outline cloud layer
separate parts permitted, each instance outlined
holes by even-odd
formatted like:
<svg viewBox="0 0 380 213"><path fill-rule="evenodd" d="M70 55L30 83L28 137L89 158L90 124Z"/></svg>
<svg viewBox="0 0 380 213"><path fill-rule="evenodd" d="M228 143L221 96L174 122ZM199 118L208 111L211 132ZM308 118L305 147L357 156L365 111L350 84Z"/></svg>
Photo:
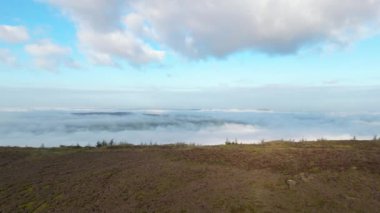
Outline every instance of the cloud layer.
<svg viewBox="0 0 380 213"><path fill-rule="evenodd" d="M161 46L166 51L173 51L189 58L223 57L243 50L263 52L270 54L288 54L295 53L305 47L321 44L345 45L364 37L378 33L380 28L380 0L322 0L318 1L312 0L208 0L204 1L184 0L144 0L140 1L124 0L98 0L94 1L60 0L43 0L59 8L77 24L79 41L85 51L91 59L102 64L114 64L115 59L122 59L138 64L161 60L164 56L164 51L156 46Z"/></svg>

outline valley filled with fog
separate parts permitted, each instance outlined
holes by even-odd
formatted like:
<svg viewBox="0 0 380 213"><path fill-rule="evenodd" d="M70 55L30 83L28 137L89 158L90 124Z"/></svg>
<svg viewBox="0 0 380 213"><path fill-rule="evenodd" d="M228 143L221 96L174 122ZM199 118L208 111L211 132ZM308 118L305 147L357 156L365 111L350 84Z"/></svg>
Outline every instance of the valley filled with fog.
<svg viewBox="0 0 380 213"><path fill-rule="evenodd" d="M36 110L4 111L0 112L0 146L29 146L38 147L42 145L49 147L63 145L95 145L97 141L103 140L136 144L147 144L190 143L202 145L224 144L226 140L234 141L236 140L240 143L258 143L262 141L277 140L281 139L298 141L303 139L307 140L328 139L350 139L354 137L358 139L372 139L375 135L380 134L380 114L372 113L365 114L301 112L278 112L267 110L206 110L199 109L195 110L72 110Z"/></svg>

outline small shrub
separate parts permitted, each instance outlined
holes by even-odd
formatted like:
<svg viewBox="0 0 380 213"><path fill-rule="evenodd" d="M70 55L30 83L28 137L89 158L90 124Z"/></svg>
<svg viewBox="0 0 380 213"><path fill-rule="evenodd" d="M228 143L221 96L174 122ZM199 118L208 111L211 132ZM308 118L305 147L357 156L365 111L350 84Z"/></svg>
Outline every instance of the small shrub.
<svg viewBox="0 0 380 213"><path fill-rule="evenodd" d="M96 147L98 148L102 147L102 143L99 141L97 141Z"/></svg>
<svg viewBox="0 0 380 213"><path fill-rule="evenodd" d="M229 141L228 137L225 142L225 145L237 145L238 143L237 139L236 139L233 141Z"/></svg>

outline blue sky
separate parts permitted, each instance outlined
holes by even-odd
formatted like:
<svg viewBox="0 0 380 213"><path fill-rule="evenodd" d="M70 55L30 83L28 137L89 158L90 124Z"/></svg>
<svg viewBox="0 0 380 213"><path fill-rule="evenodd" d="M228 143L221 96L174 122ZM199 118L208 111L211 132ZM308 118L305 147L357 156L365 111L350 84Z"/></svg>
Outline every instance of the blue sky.
<svg viewBox="0 0 380 213"><path fill-rule="evenodd" d="M0 1L0 94L6 102L1 103L0 107L87 107L154 108L167 107L254 108L259 107L289 110L325 110L324 106L353 110L372 111L379 107L378 95L380 78L380 34L380 0L359 2L351 0L337 1L299 1L281 0L276 4L271 1L224 1L208 0L195 5L189 0L174 2L166 0L155 1L107 0L86 1L58 0L13 0L15 1ZM312 95L324 96L325 91L332 91L333 97L320 99L316 108ZM105 92L103 97L113 104L105 105L94 99L98 91ZM223 97L227 94L234 97L235 104L223 103ZM347 108L347 104L355 105L360 100L368 106ZM301 97L290 106L285 101L293 97ZM55 91L63 91L66 97L63 102ZM286 91L283 96L270 95L279 90ZM255 95L247 97L242 91L254 91ZM84 91L80 97L69 99L79 91ZM306 105L300 104L300 99L311 103ZM191 92L192 101L185 98ZM82 99L90 100L91 104L84 103ZM49 100L42 100L48 92ZM360 95L363 90L367 91L364 96Z"/></svg>

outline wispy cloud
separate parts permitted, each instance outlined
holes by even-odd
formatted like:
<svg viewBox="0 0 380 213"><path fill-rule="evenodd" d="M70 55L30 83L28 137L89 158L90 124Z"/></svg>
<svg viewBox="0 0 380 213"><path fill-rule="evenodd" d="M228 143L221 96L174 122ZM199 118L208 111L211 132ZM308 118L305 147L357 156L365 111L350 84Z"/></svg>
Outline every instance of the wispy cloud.
<svg viewBox="0 0 380 213"><path fill-rule="evenodd" d="M17 61L16 57L12 54L10 50L6 49L4 49L0 48L0 62L5 64L8 65L12 66L16 65Z"/></svg>
<svg viewBox="0 0 380 213"><path fill-rule="evenodd" d="M155 50L151 48L141 40L140 40L130 33L125 31L99 32L91 30L82 30L78 33L78 37L81 43L81 45L92 61L97 64L106 65L117 65L117 59L122 59L130 61L131 64L136 65L144 64L156 61L159 61L163 59L165 54L163 51Z"/></svg>
<svg viewBox="0 0 380 213"><path fill-rule="evenodd" d="M63 66L70 67L75 67L77 66L74 61L70 58L71 50L70 48L61 46L57 44L55 44L48 40L42 40L36 43L25 45L25 50L32 56L35 64L39 68L48 70L53 71L59 70L59 68Z"/></svg>
<svg viewBox="0 0 380 213"><path fill-rule="evenodd" d="M0 41L2 41L12 43L18 43L27 41L30 37L28 32L26 28L23 26L18 26L4 25L0 25Z"/></svg>

